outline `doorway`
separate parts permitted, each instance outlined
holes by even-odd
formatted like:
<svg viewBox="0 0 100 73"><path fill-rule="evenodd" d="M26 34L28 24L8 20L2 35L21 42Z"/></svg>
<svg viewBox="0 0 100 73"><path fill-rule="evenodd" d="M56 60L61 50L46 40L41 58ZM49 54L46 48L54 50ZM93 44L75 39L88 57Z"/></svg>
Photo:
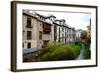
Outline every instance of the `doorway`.
<svg viewBox="0 0 100 73"><path fill-rule="evenodd" d="M28 42L27 44L27 48L31 48L31 42Z"/></svg>

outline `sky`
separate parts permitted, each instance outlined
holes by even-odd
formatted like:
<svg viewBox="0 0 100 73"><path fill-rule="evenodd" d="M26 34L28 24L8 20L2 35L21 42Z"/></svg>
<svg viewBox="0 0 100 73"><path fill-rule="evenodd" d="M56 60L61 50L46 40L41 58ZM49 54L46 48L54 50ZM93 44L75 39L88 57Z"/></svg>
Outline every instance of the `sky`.
<svg viewBox="0 0 100 73"><path fill-rule="evenodd" d="M90 13L86 13L74 12L64 12L50 11L34 11L45 16L49 15L53 14L52 15L56 16L56 19L65 19L67 25L71 27L75 27L73 28L77 29L87 30L87 28L86 26L90 25L90 21L91 15Z"/></svg>

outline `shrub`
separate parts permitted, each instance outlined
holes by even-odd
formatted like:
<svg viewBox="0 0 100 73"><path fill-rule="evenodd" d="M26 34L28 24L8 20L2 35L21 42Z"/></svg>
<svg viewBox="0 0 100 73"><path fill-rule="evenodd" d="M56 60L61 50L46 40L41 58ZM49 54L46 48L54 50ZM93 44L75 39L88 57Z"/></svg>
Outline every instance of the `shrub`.
<svg viewBox="0 0 100 73"><path fill-rule="evenodd" d="M84 52L83 58L86 59L90 59L91 57L91 51L87 49L84 49L84 50L83 54Z"/></svg>
<svg viewBox="0 0 100 73"><path fill-rule="evenodd" d="M74 53L75 51L76 57L80 54L80 50L81 46L80 44L76 45L72 45L73 49Z"/></svg>
<svg viewBox="0 0 100 73"><path fill-rule="evenodd" d="M80 45L81 47L81 43L79 42L75 42L75 45Z"/></svg>
<svg viewBox="0 0 100 73"><path fill-rule="evenodd" d="M47 61L60 60L72 60L76 58L80 51L79 52L80 46L76 45L75 47L75 45L71 46L72 45L63 44L63 45L56 42L51 41L47 44L46 48L49 48L49 51L42 55L41 58L43 61Z"/></svg>
<svg viewBox="0 0 100 73"><path fill-rule="evenodd" d="M91 57L90 44L89 42L85 42L84 45L85 47L83 53L83 58L86 59L90 59Z"/></svg>

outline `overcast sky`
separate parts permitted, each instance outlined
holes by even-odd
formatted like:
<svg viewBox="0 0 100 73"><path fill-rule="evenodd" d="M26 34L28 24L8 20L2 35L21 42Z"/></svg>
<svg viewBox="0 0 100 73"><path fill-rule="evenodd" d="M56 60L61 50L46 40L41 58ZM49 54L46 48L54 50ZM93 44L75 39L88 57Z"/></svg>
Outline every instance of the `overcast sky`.
<svg viewBox="0 0 100 73"><path fill-rule="evenodd" d="M34 11L38 13L46 16L51 14L57 17L55 18L58 19L65 19L67 25L71 26L69 27L74 27L75 29L79 29L86 30L87 29L86 25L87 27L90 23L91 14L87 13L71 12L56 12L48 11L50 12L46 11Z"/></svg>

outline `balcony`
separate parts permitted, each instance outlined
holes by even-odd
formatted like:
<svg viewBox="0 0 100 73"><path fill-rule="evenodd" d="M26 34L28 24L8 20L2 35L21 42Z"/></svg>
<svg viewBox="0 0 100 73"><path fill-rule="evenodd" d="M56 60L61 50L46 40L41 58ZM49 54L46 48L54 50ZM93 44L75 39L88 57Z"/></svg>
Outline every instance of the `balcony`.
<svg viewBox="0 0 100 73"><path fill-rule="evenodd" d="M51 32L51 25L49 24L43 24L43 31L45 32L49 32L47 33Z"/></svg>

